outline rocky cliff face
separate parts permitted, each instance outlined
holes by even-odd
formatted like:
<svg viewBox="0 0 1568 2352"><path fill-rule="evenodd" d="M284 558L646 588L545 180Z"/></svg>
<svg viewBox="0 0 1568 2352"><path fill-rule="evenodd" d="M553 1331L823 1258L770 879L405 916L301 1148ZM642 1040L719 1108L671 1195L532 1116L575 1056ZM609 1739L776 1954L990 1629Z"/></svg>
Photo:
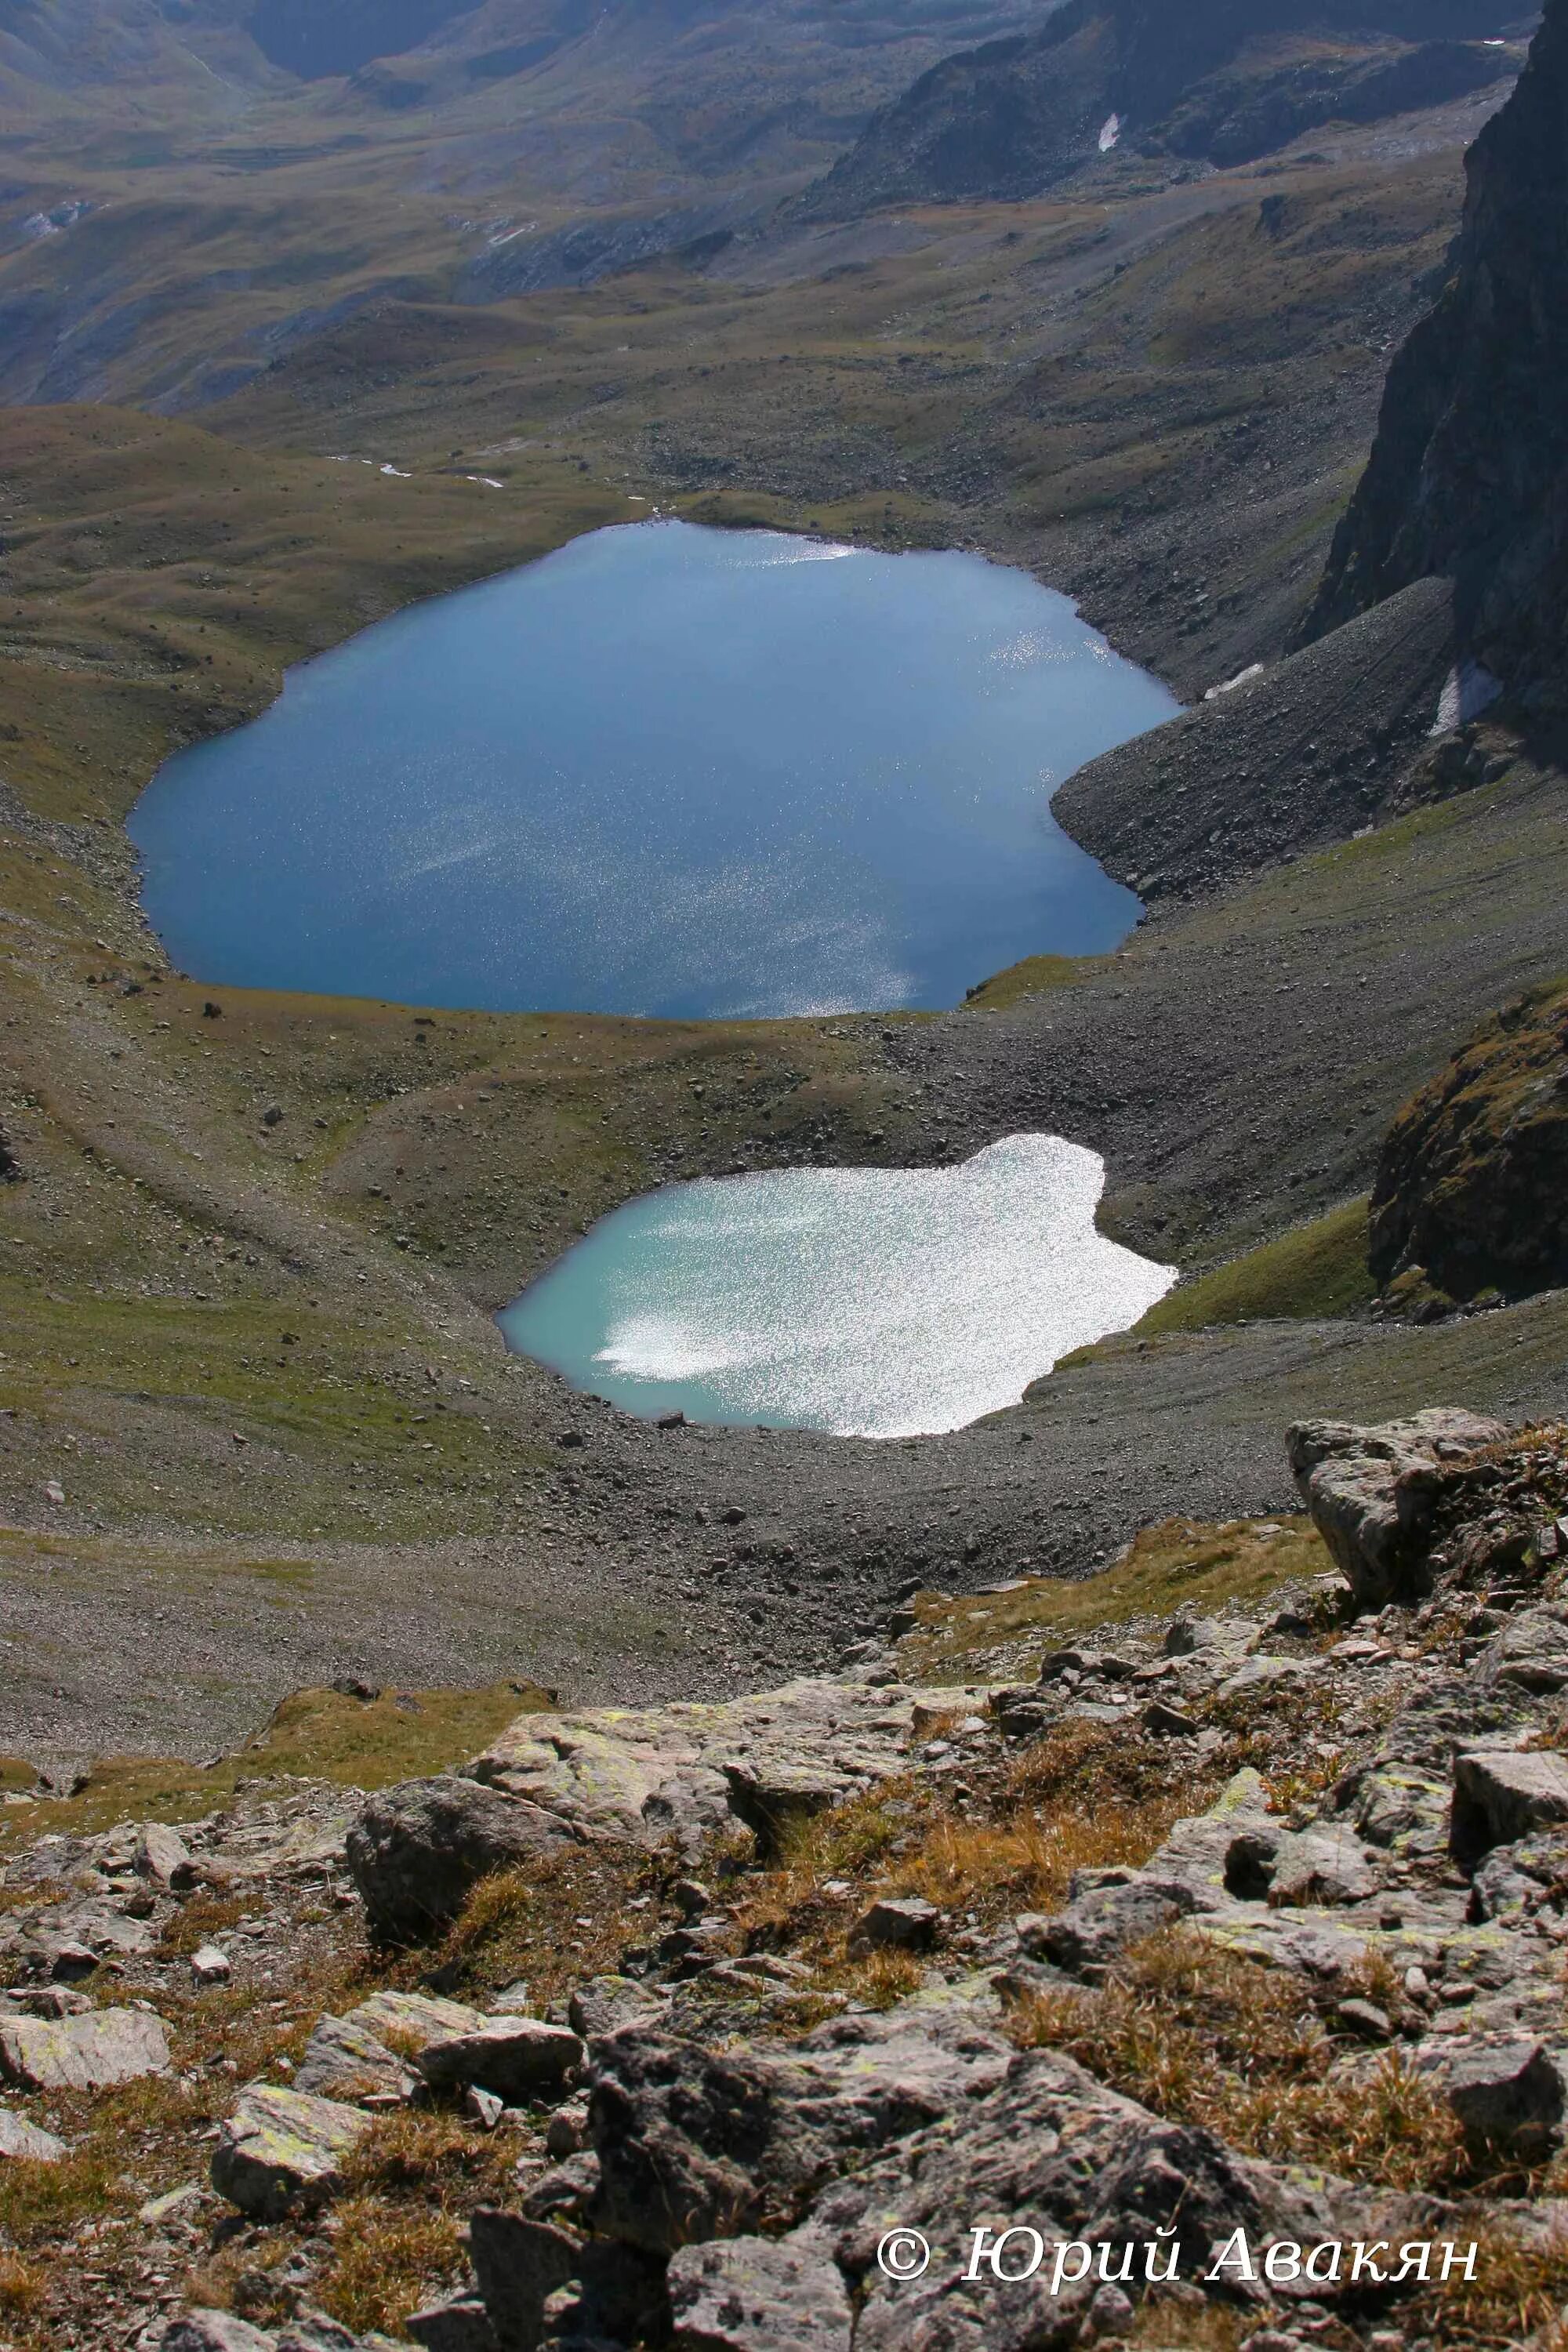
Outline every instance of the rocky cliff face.
<svg viewBox="0 0 1568 2352"><path fill-rule="evenodd" d="M1400 1114L1384 1148L1373 1202L1371 1263L1378 1281L1427 1288L1463 1302L1491 1287L1513 1297L1568 1284L1568 990L1519 1000L1495 1017Z"/></svg>
<svg viewBox="0 0 1568 2352"><path fill-rule="evenodd" d="M1477 659L1538 701L1560 703L1568 689L1563 632L1568 617L1568 0L1550 0L1525 72L1510 103L1484 130L1468 157L1468 194L1451 278L1435 310L1415 331L1393 367L1373 458L1335 543L1328 574L1306 627L1317 635L1426 573L1451 573L1457 581L1461 636Z"/></svg>
<svg viewBox="0 0 1568 2352"><path fill-rule="evenodd" d="M1200 0L1179 11L1137 0L1068 0L1035 36L994 44L945 60L879 116L809 199L811 208L833 217L889 202L1027 197L1118 146L1227 164L1248 161L1330 120L1370 121L1444 102L1495 81L1508 62L1484 45L1517 26L1521 11L1509 0Z"/></svg>

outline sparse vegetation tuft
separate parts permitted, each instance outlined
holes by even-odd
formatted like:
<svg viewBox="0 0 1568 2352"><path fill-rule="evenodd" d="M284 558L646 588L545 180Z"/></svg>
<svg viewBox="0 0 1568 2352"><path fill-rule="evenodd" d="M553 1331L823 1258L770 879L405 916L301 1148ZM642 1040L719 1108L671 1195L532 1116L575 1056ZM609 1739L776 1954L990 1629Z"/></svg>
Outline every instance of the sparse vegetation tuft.
<svg viewBox="0 0 1568 2352"><path fill-rule="evenodd" d="M1247 2153L1284 2162L1311 2163L1388 2188L1450 2193L1474 2179L1458 2125L1438 2093L1397 2053L1378 2058L1358 2077L1329 2076L1337 2050L1301 1979L1237 1955L1187 1929L1165 1930L1121 1956L1098 1988L1030 1996L1012 2014L1012 2032L1022 2047L1062 2049L1113 2087L1173 2121L1209 2129Z"/></svg>

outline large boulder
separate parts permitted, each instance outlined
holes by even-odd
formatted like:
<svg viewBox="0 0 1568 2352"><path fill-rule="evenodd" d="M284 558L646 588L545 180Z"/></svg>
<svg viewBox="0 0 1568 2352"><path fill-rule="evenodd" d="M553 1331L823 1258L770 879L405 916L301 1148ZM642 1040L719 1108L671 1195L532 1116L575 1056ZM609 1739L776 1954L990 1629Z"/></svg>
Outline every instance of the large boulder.
<svg viewBox="0 0 1568 2352"><path fill-rule="evenodd" d="M456 1915L474 1885L486 1877L531 1861L577 1842L563 1822L540 1808L468 1777L445 1775L395 1786L371 1796L347 1836L347 1863L363 1901L373 1933L387 1942L407 1941L426 1934Z"/></svg>
<svg viewBox="0 0 1568 2352"><path fill-rule="evenodd" d="M595 2228L657 2253L754 2228L763 2215L791 2217L816 2191L895 2139L940 2123L958 2128L973 2102L1002 2081L1016 2054L1002 2037L960 2011L916 2004L888 2015L835 2020L788 2051L726 2050L668 2036L657 2029L630 2029L595 2048L589 2113L601 2180L589 2211Z"/></svg>
<svg viewBox="0 0 1568 2352"><path fill-rule="evenodd" d="M1406 1419L1370 1427L1322 1420L1297 1424L1288 1433L1289 1458L1299 1488L1315 1524L1362 1609L1380 1609L1391 1601L1409 1601L1425 1596L1433 1507L1444 1465L1459 1463L1508 1436L1504 1425L1460 1409L1438 1407Z"/></svg>

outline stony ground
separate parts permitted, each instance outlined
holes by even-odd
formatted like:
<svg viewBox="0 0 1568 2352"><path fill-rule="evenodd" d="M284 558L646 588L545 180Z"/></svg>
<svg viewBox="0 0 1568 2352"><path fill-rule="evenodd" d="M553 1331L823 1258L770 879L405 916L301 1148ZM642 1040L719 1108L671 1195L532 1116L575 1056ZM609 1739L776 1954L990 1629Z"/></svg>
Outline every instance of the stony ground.
<svg viewBox="0 0 1568 2352"><path fill-rule="evenodd" d="M1385 1430L1310 1423L1289 1448L1307 1515L1153 1528L1089 1587L1022 1579L960 1598L919 1593L831 1679L710 1705L562 1716L540 1696L463 1769L361 1793L319 1777L219 1778L207 1808L104 1822L92 1797L7 1796L0 2008L0 2322L19 2351L274 2352L384 2346L835 2352L928 2342L999 2352L1053 2344L1373 2352L1554 2345L1568 2270L1560 2225L1568 2062L1562 2016L1568 1787L1561 1753L1568 1663L1568 1456L1560 1430L1510 1431L1448 1409ZM973 2231L1026 2222L1065 2252L1032 2281L965 2280ZM931 2242L930 2268L900 2282L874 2258L895 2224ZM1155 2231L1178 2249L1174 2283L1144 2275ZM1447 2245L1477 2249L1473 2277L1439 2275Z"/></svg>

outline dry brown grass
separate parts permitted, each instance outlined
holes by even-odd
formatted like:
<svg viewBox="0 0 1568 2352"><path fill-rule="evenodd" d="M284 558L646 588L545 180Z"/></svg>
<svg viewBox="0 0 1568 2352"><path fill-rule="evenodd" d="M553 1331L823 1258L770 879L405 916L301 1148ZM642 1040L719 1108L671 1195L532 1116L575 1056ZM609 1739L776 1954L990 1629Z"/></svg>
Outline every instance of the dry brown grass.
<svg viewBox="0 0 1568 2352"><path fill-rule="evenodd" d="M41 2269L14 2255L0 2253L0 2316L25 2318L37 2311L43 2303L47 2289L47 2280Z"/></svg>
<svg viewBox="0 0 1568 2352"><path fill-rule="evenodd" d="M777 1867L742 1884L736 1905L738 1933L749 1948L787 1952L816 1965L823 1981L879 2000L847 1952L847 1937L861 1902L874 1895L923 1897L953 1919L987 1927L1021 1911L1060 1906L1079 1869L1144 1862L1176 1821L1210 1801L1217 1781L1198 1775L1173 1747L1096 1724L1062 1725L1011 1765L985 1798L959 1802L931 1784L899 1777L798 1827L785 1839Z"/></svg>
<svg viewBox="0 0 1568 2352"><path fill-rule="evenodd" d="M1021 2046L1063 2049L1105 2083L1170 2120L1210 2129L1247 2153L1283 2162L1307 2162L1398 2189L1453 2190L1472 2179L1458 2126L1437 2094L1395 2053L1379 2059L1361 2080L1329 2076L1336 2051L1301 1979L1223 1950L1197 1934L1174 1928L1127 1951L1096 1990L1036 1996L1016 2008L1011 2027Z"/></svg>
<svg viewBox="0 0 1568 2352"><path fill-rule="evenodd" d="M1173 2302L1155 2294L1148 2299L1138 2313L1128 2342L1133 2352L1236 2352L1256 2326L1257 2316L1211 2303L1201 2309Z"/></svg>
<svg viewBox="0 0 1568 2352"><path fill-rule="evenodd" d="M347 2192L336 2210L333 2260L319 2284L320 2301L331 2315L358 2334L376 2330L400 2336L407 2317L464 2269L464 2216L478 2204L503 2198L515 2188L516 2140L509 2134L488 2136L447 2115L401 2111L376 2119L353 2151L345 2168Z"/></svg>
<svg viewBox="0 0 1568 2352"><path fill-rule="evenodd" d="M1479 2248L1476 2281L1452 2280L1425 2287L1401 2315L1412 2338L1426 2335L1445 2352L1510 2352L1527 2340L1534 2352L1568 2352L1568 2233L1557 2232L1534 2242L1494 2224L1473 2231ZM1462 2243L1472 2234L1468 2224L1445 2232Z"/></svg>
<svg viewBox="0 0 1568 2352"><path fill-rule="evenodd" d="M160 1952L174 1957L188 1957L206 1942L225 1933L251 1909L255 1897L209 1893L195 1895L163 1927L159 1938Z"/></svg>
<svg viewBox="0 0 1568 2352"><path fill-rule="evenodd" d="M333 2261L319 2287L321 2307L357 2335L376 2330L401 2336L406 2320L464 2269L464 2229L458 2216L445 2208L389 2208L372 2199L350 2199L337 2211L339 2233Z"/></svg>
<svg viewBox="0 0 1568 2352"><path fill-rule="evenodd" d="M469 1989L497 1988L523 1978L539 2003L555 1998L589 1976L617 1970L624 1948L649 1934L653 1912L627 1910L627 1903L658 1888L661 1866L638 1849L595 1847L565 1850L483 1880L473 1891L436 1954L441 1965L457 1969Z"/></svg>

